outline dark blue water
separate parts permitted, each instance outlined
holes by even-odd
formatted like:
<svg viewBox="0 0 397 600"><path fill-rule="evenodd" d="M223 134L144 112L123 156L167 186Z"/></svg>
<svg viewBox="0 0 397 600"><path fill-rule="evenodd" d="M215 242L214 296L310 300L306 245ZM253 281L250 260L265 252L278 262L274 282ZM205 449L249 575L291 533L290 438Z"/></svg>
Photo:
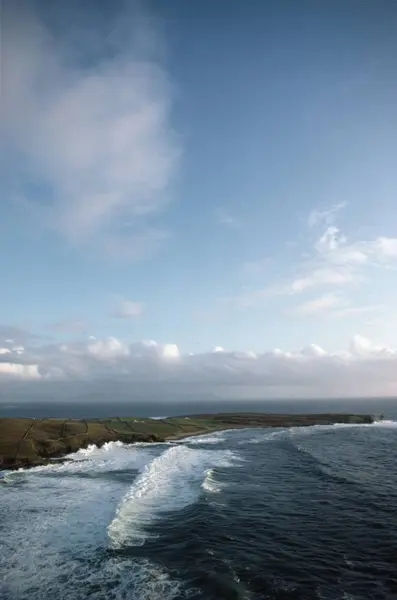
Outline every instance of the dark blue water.
<svg viewBox="0 0 397 600"><path fill-rule="evenodd" d="M310 600L366 599L393 600L397 595L397 423L393 421L365 426L342 425L272 430L245 430L221 432L176 443L127 446L115 443L79 452L70 462L9 474L0 489L0 597L5 600L84 600L88 599L141 600L293 599Z"/></svg>
<svg viewBox="0 0 397 600"><path fill-rule="evenodd" d="M85 401L84 398L77 400L73 398L59 402L48 400L44 401L15 401L12 397L0 400L0 417L34 417L39 418L48 417L87 418L135 415L139 417L148 416L172 416L189 414L224 412L276 412L285 413L330 412L359 412L375 414L382 413L389 416L397 416L397 398L345 399L310 400L269 400L265 401L257 400L225 400L219 399L213 400L171 401L159 400L155 401L129 400L124 394L124 398L117 396L110 402Z"/></svg>

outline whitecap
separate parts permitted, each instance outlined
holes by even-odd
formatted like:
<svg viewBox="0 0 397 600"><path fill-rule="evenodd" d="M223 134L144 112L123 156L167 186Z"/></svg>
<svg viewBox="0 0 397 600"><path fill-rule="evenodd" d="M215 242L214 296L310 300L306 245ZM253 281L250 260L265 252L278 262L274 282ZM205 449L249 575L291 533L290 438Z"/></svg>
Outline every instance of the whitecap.
<svg viewBox="0 0 397 600"><path fill-rule="evenodd" d="M381 427L396 428L397 426L397 421L391 420L378 420L371 424L373 426Z"/></svg>
<svg viewBox="0 0 397 600"><path fill-rule="evenodd" d="M220 433L191 436L183 439L182 441L191 444L189 445L204 444L217 444L226 440L223 434L225 432L218 432Z"/></svg>
<svg viewBox="0 0 397 600"><path fill-rule="evenodd" d="M152 460L156 444L145 444L144 446L133 444L127 444L117 442L109 442L98 448L96 445L91 445L74 453L67 455L64 462L55 461L49 464L24 469L23 468L7 473L7 480L10 481L21 475L28 476L28 477L41 474L50 475L81 473L85 472L93 476L98 473L117 471L127 469L136 471L142 469L146 464Z"/></svg>

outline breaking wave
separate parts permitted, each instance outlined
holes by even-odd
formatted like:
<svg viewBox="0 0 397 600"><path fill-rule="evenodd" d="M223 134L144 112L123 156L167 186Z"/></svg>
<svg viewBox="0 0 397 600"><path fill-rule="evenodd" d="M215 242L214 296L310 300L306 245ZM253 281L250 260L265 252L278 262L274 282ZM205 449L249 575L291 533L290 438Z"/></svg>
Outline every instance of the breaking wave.
<svg viewBox="0 0 397 600"><path fill-rule="evenodd" d="M208 470L215 466L222 467L232 466L235 455L230 451L213 451L201 449L192 449L183 445L177 445L169 448L147 465L136 479L117 509L115 517L108 527L108 533L112 547L119 548L128 545L143 545L148 536L145 527L168 513L180 510L196 501L201 494L203 481L208 477Z"/></svg>
<svg viewBox="0 0 397 600"><path fill-rule="evenodd" d="M153 453L155 450L154 444L145 444L144 446L135 444L125 444L118 441L105 443L101 448L93 444L84 449L81 449L74 453L68 455L61 461L55 461L49 464L25 469L21 468L15 471L8 471L3 478L7 481L12 481L22 475L31 476L37 474L50 476L59 474L71 475L85 473L94 478L96 474L105 473L123 470L141 470L153 457Z"/></svg>

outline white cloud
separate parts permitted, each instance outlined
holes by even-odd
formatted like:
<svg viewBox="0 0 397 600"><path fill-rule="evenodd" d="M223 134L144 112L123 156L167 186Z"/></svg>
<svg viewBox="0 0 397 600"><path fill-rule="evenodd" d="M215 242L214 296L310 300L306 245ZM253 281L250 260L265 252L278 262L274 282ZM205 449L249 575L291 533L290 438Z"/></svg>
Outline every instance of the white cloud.
<svg viewBox="0 0 397 600"><path fill-rule="evenodd" d="M170 360L178 359L180 358L180 354L178 346L174 344L165 344L161 349L161 355L163 359Z"/></svg>
<svg viewBox="0 0 397 600"><path fill-rule="evenodd" d="M167 234L147 226L147 218L162 209L170 199L169 187L176 169L180 152L179 143L170 123L170 114L172 93L167 75L161 64L161 45L158 41L151 21L135 10L118 15L99 36L96 22L88 30L77 22L83 15L78 13L74 22L65 21L58 36L46 29L36 16L11 2L5 2L2 27L2 131L10 160L7 167L17 181L28 181L47 197L36 198L21 188L13 191L25 196L34 214L73 243L82 244L90 243L112 255L119 254L135 257L147 254L161 242Z"/></svg>
<svg viewBox="0 0 397 600"><path fill-rule="evenodd" d="M355 335L352 340L350 344L350 351L353 356L360 357L376 357L381 359L384 358L391 357L393 358L397 356L397 350L389 348L379 345L375 344L365 337L360 335Z"/></svg>
<svg viewBox="0 0 397 600"><path fill-rule="evenodd" d="M30 379L39 379L40 377L37 365L27 365L15 363L0 363L0 378L7 378Z"/></svg>
<svg viewBox="0 0 397 600"><path fill-rule="evenodd" d="M329 226L317 241L314 247L318 254L317 258L331 265L342 265L354 272L366 265L373 266L387 266L394 263L397 259L397 238L393 238L381 236L371 240L361 240L354 242L349 242L348 238L342 234L338 228L334 226Z"/></svg>
<svg viewBox="0 0 397 600"><path fill-rule="evenodd" d="M350 270L342 267L337 268L335 267L325 267L316 269L311 273L293 280L289 288L290 293L299 293L313 287L325 285L330 285L341 286L348 283L353 283L356 279Z"/></svg>
<svg viewBox="0 0 397 600"><path fill-rule="evenodd" d="M129 348L124 344L112 336L104 340L97 340L90 342L87 346L88 353L102 360L110 360L129 355ZM67 348L65 351L67 352Z"/></svg>
<svg viewBox="0 0 397 600"><path fill-rule="evenodd" d="M134 392L144 396L149 385L153 393L159 395L165 388L170 393L188 389L212 394L248 397L317 397L388 395L395 394L397 389L397 350L373 343L361 336L355 336L351 342L349 350L331 353L313 343L298 351L271 350L260 353L238 351L230 352L225 350L198 354L181 354L177 346L171 343L161 344L152 340L128 344L114 337L76 342L72 344L56 344L26 348L24 355L13 352L0 355L0 372L3 379L21 379L40 380L44 382L65 380L65 385L76 385L80 382L111 382L113 386L118 382L124 382L128 390L133 383Z"/></svg>
<svg viewBox="0 0 397 600"><path fill-rule="evenodd" d="M21 346L14 346L12 340L8 340L8 347L0 347L0 380L11 378L12 379L33 379L40 378L40 376L37 364L29 364L34 362L24 358L25 349Z"/></svg>
<svg viewBox="0 0 397 600"><path fill-rule="evenodd" d="M319 346L315 344L310 344L310 345L302 349L301 353L305 356L312 357L323 357L327 355L327 353L324 349Z"/></svg>
<svg viewBox="0 0 397 600"><path fill-rule="evenodd" d="M143 312L144 308L144 304L141 302L124 299L123 298L119 300L117 308L111 313L111 316L122 319L127 318L134 318L138 316Z"/></svg>

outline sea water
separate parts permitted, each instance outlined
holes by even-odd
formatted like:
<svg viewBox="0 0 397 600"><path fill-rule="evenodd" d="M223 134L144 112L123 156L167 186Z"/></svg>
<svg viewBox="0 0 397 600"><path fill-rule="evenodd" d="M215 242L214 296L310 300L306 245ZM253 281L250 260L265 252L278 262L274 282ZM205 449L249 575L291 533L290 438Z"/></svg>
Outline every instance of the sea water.
<svg viewBox="0 0 397 600"><path fill-rule="evenodd" d="M397 598L397 423L391 419L369 425L342 425L276 429L235 430L189 438L179 443L125 445L119 442L105 444L100 450L93 445L70 456L66 462L5 474L0 490L0 597L4 600L94 600L249 599L356 600Z"/></svg>

